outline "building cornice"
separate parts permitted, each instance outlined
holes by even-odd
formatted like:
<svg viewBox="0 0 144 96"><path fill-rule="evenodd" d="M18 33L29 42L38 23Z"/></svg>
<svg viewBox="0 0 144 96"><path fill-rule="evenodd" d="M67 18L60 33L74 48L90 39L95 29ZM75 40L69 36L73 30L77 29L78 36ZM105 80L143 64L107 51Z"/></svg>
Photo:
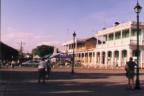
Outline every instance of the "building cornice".
<svg viewBox="0 0 144 96"><path fill-rule="evenodd" d="M105 28L102 30L96 32L96 37L99 36L109 34L115 32L116 32L127 29L131 28L131 27L136 25L136 22L134 21L128 21L130 22L121 23L117 25L111 26L113 27ZM143 25L144 25L144 22L140 22L140 26Z"/></svg>

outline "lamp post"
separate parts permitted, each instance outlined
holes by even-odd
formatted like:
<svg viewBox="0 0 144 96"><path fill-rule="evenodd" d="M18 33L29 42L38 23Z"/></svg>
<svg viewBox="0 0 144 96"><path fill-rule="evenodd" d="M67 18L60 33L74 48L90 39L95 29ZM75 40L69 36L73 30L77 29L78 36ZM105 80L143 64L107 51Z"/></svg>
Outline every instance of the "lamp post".
<svg viewBox="0 0 144 96"><path fill-rule="evenodd" d="M2 47L1 36L0 37L0 69L2 65ZM1 34L0 33L0 35L1 35Z"/></svg>
<svg viewBox="0 0 144 96"><path fill-rule="evenodd" d="M75 41L76 33L74 31L73 36L73 58L72 69L71 73L74 74L74 70L75 58Z"/></svg>
<svg viewBox="0 0 144 96"><path fill-rule="evenodd" d="M135 13L136 11L137 17L137 62L136 75L135 88L136 89L140 89L140 85L139 74L139 58L140 54L139 43L139 14L141 11L142 7L139 5L138 0L137 1L137 3L135 7L134 8Z"/></svg>
<svg viewBox="0 0 144 96"><path fill-rule="evenodd" d="M1 34L1 30L0 33L0 69L2 65L2 47ZM1 0L0 2L1 4Z"/></svg>

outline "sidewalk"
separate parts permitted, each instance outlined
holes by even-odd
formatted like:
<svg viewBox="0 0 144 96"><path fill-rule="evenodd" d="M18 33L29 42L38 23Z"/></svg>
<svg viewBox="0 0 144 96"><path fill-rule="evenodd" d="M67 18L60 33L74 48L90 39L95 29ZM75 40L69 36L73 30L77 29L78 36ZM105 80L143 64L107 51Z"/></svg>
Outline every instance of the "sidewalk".
<svg viewBox="0 0 144 96"><path fill-rule="evenodd" d="M46 84L38 84L37 81L37 75L36 68L26 68L20 69L22 68L18 68L16 69L12 69L6 70L2 72L3 76L3 79L1 79L1 83L4 87L0 87L0 93L4 93L0 95L1 96L33 96L31 95L38 96L143 96L144 90L144 73L140 76L141 80L141 85L142 89L133 91L129 90L126 88L127 84L127 80L124 75L124 72L121 70L118 71L114 70L98 70L90 69L92 70L85 69L85 70L77 68L75 70L75 74L71 76L71 69L64 68L56 69L52 69L52 72L49 80L47 80Z"/></svg>

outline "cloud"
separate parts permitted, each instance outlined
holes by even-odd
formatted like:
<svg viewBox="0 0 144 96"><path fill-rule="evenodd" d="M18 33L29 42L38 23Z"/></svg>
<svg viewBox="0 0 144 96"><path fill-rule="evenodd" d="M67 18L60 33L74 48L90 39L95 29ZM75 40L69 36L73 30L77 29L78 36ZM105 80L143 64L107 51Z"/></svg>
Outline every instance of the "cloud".
<svg viewBox="0 0 144 96"><path fill-rule="evenodd" d="M24 50L25 52L29 51L27 52L31 52L31 50L37 46L42 44L56 46L60 46L61 42L53 40L52 41L53 37L52 35L51 35L39 33L25 32L18 32L14 31L12 32L3 32L2 35L2 41L7 44L17 49L21 48L20 47L20 43L22 42Z"/></svg>

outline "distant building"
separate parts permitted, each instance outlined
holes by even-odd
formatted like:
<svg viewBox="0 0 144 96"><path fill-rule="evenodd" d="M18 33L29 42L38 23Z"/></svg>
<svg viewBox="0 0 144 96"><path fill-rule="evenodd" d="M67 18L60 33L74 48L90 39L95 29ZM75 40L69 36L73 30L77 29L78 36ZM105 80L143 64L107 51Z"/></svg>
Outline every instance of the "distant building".
<svg viewBox="0 0 144 96"><path fill-rule="evenodd" d="M97 40L95 37L91 37L89 38L81 39L77 39L76 42L75 49L74 46L74 45L73 41L69 41L63 44L65 48L65 51L69 54L73 54L73 49L74 47L76 58L75 57L76 61L79 61L84 65L90 64L88 65L94 64L95 55L95 51Z"/></svg>
<svg viewBox="0 0 144 96"><path fill-rule="evenodd" d="M0 42L0 58L2 61L6 60L10 60L14 59L17 60L18 58L18 54L19 54L18 50L15 49L7 45L2 42Z"/></svg>
<svg viewBox="0 0 144 96"><path fill-rule="evenodd" d="M114 26L108 28L104 28L101 30L96 32L95 39L78 40L77 38L76 43L76 48L74 48L75 50L76 60L81 60L82 64L84 65L96 67L102 67L106 68L121 67L123 68L130 57L133 57L136 61L136 55L137 35L136 37L137 31L136 22L132 21L124 23L115 23ZM144 68L144 33L144 22L140 22L140 32L139 36L140 54L140 67L142 67ZM65 48L65 52L68 52L68 54L72 54L73 46L73 41L68 42L64 43Z"/></svg>

